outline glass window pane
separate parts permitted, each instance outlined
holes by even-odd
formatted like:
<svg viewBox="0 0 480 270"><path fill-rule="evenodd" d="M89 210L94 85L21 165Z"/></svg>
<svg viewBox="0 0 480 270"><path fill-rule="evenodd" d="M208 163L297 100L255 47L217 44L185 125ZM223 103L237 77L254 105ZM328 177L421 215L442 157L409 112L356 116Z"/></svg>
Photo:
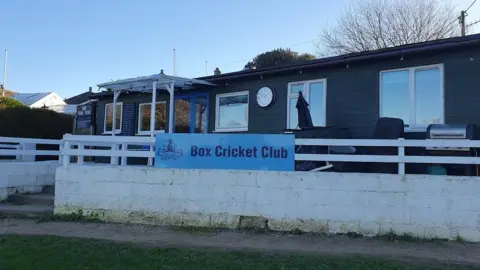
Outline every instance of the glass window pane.
<svg viewBox="0 0 480 270"><path fill-rule="evenodd" d="M304 92L304 84L302 83L298 84L292 84L290 87L290 94L293 95L298 94L301 90L303 94Z"/></svg>
<svg viewBox="0 0 480 270"><path fill-rule="evenodd" d="M416 124L425 124L442 123L442 107L443 105L441 91L441 76L440 71L437 67L436 69L422 70L416 70L415 73L415 118Z"/></svg>
<svg viewBox="0 0 480 270"><path fill-rule="evenodd" d="M105 131L112 131L113 125L113 104L106 104L106 108ZM117 104L116 113L116 129L119 130L120 130L121 122L122 108L121 104Z"/></svg>
<svg viewBox="0 0 480 270"><path fill-rule="evenodd" d="M141 104L140 107L140 116L140 131L147 131L149 130L150 122L150 105L148 104Z"/></svg>
<svg viewBox="0 0 480 270"><path fill-rule="evenodd" d="M140 107L140 131L150 131L150 124L151 108L151 104L141 104ZM165 103L157 103L155 109L156 109L155 114L156 115L155 120L155 130L165 130L166 120L166 107Z"/></svg>
<svg viewBox="0 0 480 270"><path fill-rule="evenodd" d="M326 125L325 121L326 117L325 118L324 95L324 91L325 91L323 82L316 82L309 85L309 106L310 112L314 126L324 126Z"/></svg>
<svg viewBox="0 0 480 270"><path fill-rule="evenodd" d="M166 124L166 103L157 103L155 109L156 109L155 116L155 130L165 130Z"/></svg>
<svg viewBox="0 0 480 270"><path fill-rule="evenodd" d="M225 97L220 97L218 107L219 105L219 110L218 120L217 124L219 128L248 128L248 95L246 94L244 95L233 96Z"/></svg>
<svg viewBox="0 0 480 270"><path fill-rule="evenodd" d="M298 112L296 108L297 98L289 98L289 118L288 129L293 129L297 128L298 124Z"/></svg>
<svg viewBox="0 0 480 270"><path fill-rule="evenodd" d="M379 75L381 76L381 83L380 87L381 91L380 96L381 96L380 105L380 117L393 117L402 119L407 126L409 124L410 116L409 80L409 70L402 70L400 71L383 72Z"/></svg>
<svg viewBox="0 0 480 270"><path fill-rule="evenodd" d="M207 98L205 97L197 97L196 100L195 107L196 105L195 112L195 133L206 133L207 113Z"/></svg>
<svg viewBox="0 0 480 270"><path fill-rule="evenodd" d="M180 99L176 99L175 102L175 110L174 131L177 133L190 133L190 120L191 104L189 99L187 98L182 98Z"/></svg>

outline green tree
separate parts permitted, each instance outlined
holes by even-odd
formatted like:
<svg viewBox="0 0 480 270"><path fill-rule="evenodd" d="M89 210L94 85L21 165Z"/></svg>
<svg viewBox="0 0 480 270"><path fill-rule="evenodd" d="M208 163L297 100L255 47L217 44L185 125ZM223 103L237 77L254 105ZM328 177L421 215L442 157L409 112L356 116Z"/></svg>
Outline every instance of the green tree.
<svg viewBox="0 0 480 270"><path fill-rule="evenodd" d="M292 51L291 49L285 49L280 48L262 53L253 58L253 60L248 62L243 69L256 69L276 66L280 65L291 64L300 61L311 60L316 59L314 55L307 53L300 54L300 53Z"/></svg>
<svg viewBox="0 0 480 270"><path fill-rule="evenodd" d="M0 109L13 108L21 107L25 107L25 105L19 101L16 100L11 98L5 97L0 97Z"/></svg>

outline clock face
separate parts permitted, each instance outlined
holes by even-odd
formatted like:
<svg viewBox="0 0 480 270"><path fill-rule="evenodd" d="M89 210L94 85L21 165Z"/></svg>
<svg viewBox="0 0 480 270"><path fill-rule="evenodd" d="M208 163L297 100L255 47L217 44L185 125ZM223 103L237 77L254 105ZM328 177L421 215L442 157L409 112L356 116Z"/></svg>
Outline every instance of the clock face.
<svg viewBox="0 0 480 270"><path fill-rule="evenodd" d="M268 87L263 87L259 89L257 93L257 103L260 107L264 108L267 107L273 103L274 99L274 94L273 90Z"/></svg>

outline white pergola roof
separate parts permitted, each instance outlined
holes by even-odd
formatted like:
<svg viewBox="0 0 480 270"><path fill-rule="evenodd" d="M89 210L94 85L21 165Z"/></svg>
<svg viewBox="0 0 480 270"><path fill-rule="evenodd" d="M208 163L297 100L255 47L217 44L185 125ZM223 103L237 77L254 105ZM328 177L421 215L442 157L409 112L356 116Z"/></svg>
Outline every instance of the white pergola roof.
<svg viewBox="0 0 480 270"><path fill-rule="evenodd" d="M110 89L113 93L113 104L112 113L113 117L112 122L112 137L117 133L116 124L116 106L118 98L122 92L136 91L137 92L152 92L152 97L150 119L150 133L151 137L154 137L155 131L155 113L156 95L157 91L151 91L155 88L157 90L164 90L168 91L170 95L169 100L169 133L173 133L174 109L175 106L174 101L175 89L189 90L195 88L196 85L211 86L216 86L208 81L166 75L161 72L160 74L120 80L100 84L96 85L100 88ZM152 161L149 158L149 163Z"/></svg>
<svg viewBox="0 0 480 270"><path fill-rule="evenodd" d="M125 90L126 91L152 92L153 86L153 82L156 81L156 85L157 90L168 90L167 84L170 86L173 82L175 87L187 90L192 88L196 85L214 86L216 85L207 81L166 75L162 73L148 76L141 76L141 77L125 79L108 82L96 85L100 88L110 89L113 91Z"/></svg>

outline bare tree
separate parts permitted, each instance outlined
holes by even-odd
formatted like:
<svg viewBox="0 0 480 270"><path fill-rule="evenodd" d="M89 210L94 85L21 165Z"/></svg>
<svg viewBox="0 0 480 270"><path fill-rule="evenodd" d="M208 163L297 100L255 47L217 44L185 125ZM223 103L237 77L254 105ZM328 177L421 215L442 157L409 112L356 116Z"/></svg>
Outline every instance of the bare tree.
<svg viewBox="0 0 480 270"><path fill-rule="evenodd" d="M401 45L450 37L459 35L459 29L457 21L458 16L450 2L443 0L357 0L342 13L337 19L336 24L323 30L316 45L320 55L336 55L362 51L366 51Z"/></svg>

